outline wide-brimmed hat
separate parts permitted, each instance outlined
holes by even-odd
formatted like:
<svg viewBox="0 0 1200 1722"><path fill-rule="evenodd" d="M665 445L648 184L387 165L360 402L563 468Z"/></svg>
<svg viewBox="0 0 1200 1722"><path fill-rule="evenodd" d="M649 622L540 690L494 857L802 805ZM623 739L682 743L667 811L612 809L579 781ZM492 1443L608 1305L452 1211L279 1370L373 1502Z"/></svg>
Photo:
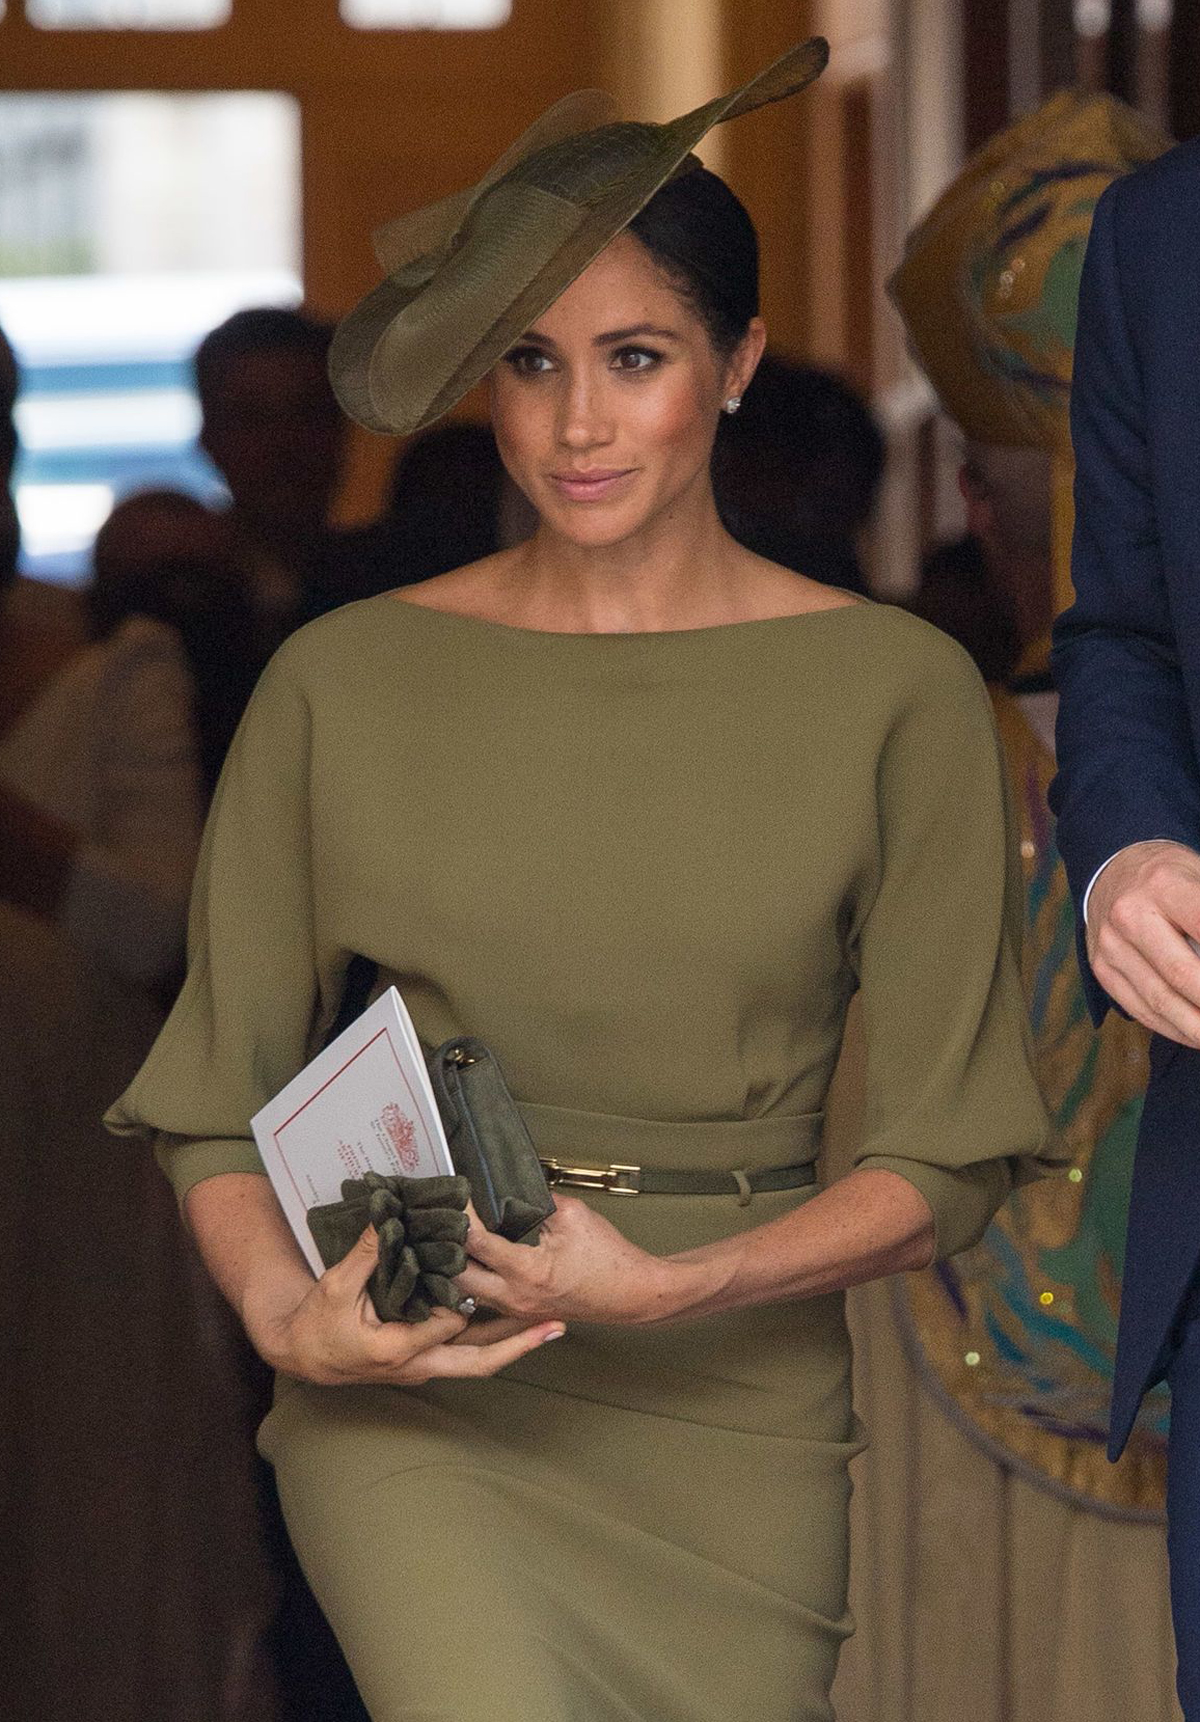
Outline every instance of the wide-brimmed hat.
<svg viewBox="0 0 1200 1722"><path fill-rule="evenodd" d="M908 238L903 260L888 284L915 353L945 408L969 437L982 443L1068 448L1068 411L1080 276L1095 203L1109 182L1159 155L1170 143L1160 130L1110 95L1061 92L990 140L967 164Z"/></svg>
<svg viewBox="0 0 1200 1722"><path fill-rule="evenodd" d="M338 326L330 352L330 374L337 396L350 417L374 430L404 435L429 425L470 390L669 179L690 164L690 153L714 125L796 93L817 78L828 61L828 45L814 38L794 47L738 89L665 124L620 122L612 98L594 89L567 96L536 121L475 186L389 223L374 234L375 252L387 276Z"/></svg>

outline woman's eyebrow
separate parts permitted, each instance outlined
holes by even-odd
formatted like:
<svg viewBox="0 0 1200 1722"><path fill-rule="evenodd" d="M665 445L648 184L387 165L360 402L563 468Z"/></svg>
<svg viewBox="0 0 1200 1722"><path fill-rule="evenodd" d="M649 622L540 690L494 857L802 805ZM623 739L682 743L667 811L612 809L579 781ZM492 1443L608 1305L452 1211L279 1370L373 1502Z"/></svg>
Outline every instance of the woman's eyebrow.
<svg viewBox="0 0 1200 1722"><path fill-rule="evenodd" d="M599 346L612 344L639 336L649 336L676 341L680 338L677 332L671 329L647 323L641 323L604 333L595 337L593 344Z"/></svg>
<svg viewBox="0 0 1200 1722"><path fill-rule="evenodd" d="M677 331L649 323L640 323L597 335L593 339L593 345L600 347L642 336L677 341L681 338ZM534 330L529 330L521 339L521 343L536 345L557 352L557 345L551 338Z"/></svg>

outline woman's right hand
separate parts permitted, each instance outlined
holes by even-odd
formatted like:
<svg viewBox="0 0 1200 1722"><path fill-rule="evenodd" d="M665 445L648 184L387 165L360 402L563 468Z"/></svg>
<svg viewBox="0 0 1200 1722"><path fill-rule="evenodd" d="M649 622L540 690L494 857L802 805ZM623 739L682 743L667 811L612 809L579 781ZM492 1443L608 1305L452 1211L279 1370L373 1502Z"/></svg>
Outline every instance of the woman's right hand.
<svg viewBox="0 0 1200 1722"><path fill-rule="evenodd" d="M467 1339L468 1319L441 1308L420 1323L381 1322L366 1288L377 1261L377 1234L369 1226L346 1257L306 1286L289 1276L285 1286L276 1280L272 1291L248 1292L241 1309L249 1337L266 1362L286 1374L320 1385L369 1384L416 1386L436 1378L476 1378L490 1376L564 1331L563 1323L545 1320L528 1325L496 1322L479 1327Z"/></svg>

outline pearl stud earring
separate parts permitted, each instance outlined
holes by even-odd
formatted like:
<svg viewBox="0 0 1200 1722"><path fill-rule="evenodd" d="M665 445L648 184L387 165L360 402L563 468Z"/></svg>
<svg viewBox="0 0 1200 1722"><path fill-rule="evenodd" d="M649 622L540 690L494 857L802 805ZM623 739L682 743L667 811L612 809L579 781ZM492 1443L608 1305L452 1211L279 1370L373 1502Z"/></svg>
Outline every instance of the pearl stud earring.
<svg viewBox="0 0 1200 1722"><path fill-rule="evenodd" d="M724 403L723 408L724 412L730 415L735 414L740 408L742 397L738 395L732 395Z"/></svg>

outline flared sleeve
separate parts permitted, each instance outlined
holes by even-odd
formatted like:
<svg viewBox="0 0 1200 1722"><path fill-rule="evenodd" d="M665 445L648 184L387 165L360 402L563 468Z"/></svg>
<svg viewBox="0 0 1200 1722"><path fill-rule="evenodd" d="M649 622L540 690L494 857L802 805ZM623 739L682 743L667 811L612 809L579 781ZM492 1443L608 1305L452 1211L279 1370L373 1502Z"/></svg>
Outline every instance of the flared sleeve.
<svg viewBox="0 0 1200 1722"><path fill-rule="evenodd" d="M218 1173L264 1171L250 1132L250 1118L305 1063L318 993L310 857L310 714L304 689L290 671L286 645L265 671L228 755L201 846L188 929L189 973L179 997L144 1066L104 1119L111 1131L153 1140L159 1160L181 1200L191 1186Z"/></svg>
<svg viewBox="0 0 1200 1722"><path fill-rule="evenodd" d="M1024 891L1004 765L989 699L974 666L954 643L929 631L879 757L877 788L879 867L877 883L858 930L857 957L867 1049L865 1130L856 1165L898 1172L924 1195L934 1212L937 1257L950 1256L977 1241L1013 1186L1053 1171L1062 1157L1038 1089L1020 970Z"/></svg>

